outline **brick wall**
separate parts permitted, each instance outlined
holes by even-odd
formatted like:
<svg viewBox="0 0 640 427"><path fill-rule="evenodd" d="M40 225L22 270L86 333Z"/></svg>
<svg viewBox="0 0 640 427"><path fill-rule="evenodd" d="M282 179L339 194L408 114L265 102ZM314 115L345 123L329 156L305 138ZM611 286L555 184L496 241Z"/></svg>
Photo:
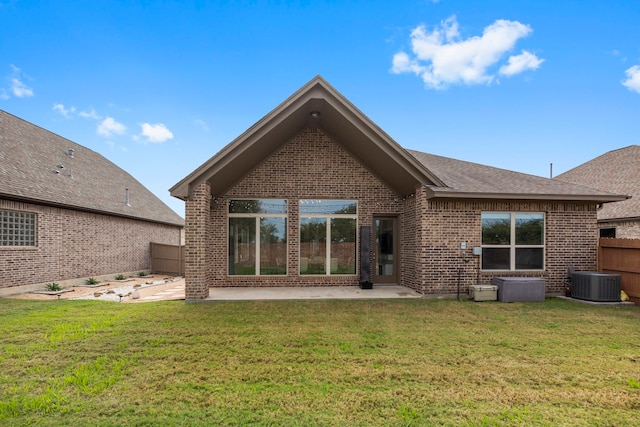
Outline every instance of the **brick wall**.
<svg viewBox="0 0 640 427"><path fill-rule="evenodd" d="M79 278L150 269L150 242L178 244L180 236L180 227L171 226L105 215L82 212L72 210L4 200L0 200L0 209L37 213L37 247L33 249L0 247L0 290L12 287L57 282Z"/></svg>
<svg viewBox="0 0 640 427"><path fill-rule="evenodd" d="M629 220L627 221L603 222L598 223L599 228L616 228L616 238L631 239L640 239L640 220Z"/></svg>
<svg viewBox="0 0 640 427"><path fill-rule="evenodd" d="M425 188L417 188L415 194L408 197L400 197L382 183L338 144L320 130L311 128L303 131L271 156L220 197L211 199L208 221L192 221L194 213L202 214L204 205L187 201L187 246L191 235L198 246L205 247L206 257L199 260L195 295L204 295L203 283L213 286L302 286L358 285L360 273L350 276L299 276L299 224L298 205L300 199L354 199L358 201L358 226L371 226L374 215L398 216L400 231L400 283L427 294L456 294L459 276L461 292L466 293L470 284L489 283L493 276L504 275L542 277L546 280L548 293L562 293L566 284L566 270L570 265L579 270L594 270L596 266L597 243L596 208L594 204L570 203L427 200ZM275 198L288 200L288 276L228 276L227 259L227 201L234 198ZM479 258L472 255L472 247L481 245L481 215L483 211L546 212L546 270L542 272L481 273L478 268ZM191 222L206 227L210 236L196 235L197 229L189 230ZM463 259L460 242L466 242L468 248Z"/></svg>
<svg viewBox="0 0 640 427"><path fill-rule="evenodd" d="M299 199L354 199L358 201L358 226L371 226L374 214L399 216L402 225L403 200L382 183L338 144L320 130L311 128L305 130L286 144L234 186L222 197L213 199L210 219L211 243L210 250L213 255L209 267L213 280L209 282L212 286L300 286L359 285L359 263L356 275L340 276L299 276ZM279 198L288 200L287 240L288 244L288 276L262 276L258 277L236 276L227 276L227 201L234 198ZM405 220L403 229L414 228Z"/></svg>
<svg viewBox="0 0 640 427"><path fill-rule="evenodd" d="M428 235L427 242L422 252L422 262L430 267L425 273L425 279L422 290L425 293L442 294L453 294L457 292L458 273L460 278L461 291L467 293L469 285L479 283L491 283L492 278L498 276L541 277L545 279L547 294L560 294L565 292L567 270L570 266L578 270L587 270L594 271L597 267L597 241L596 204L574 203L466 201L429 201L424 220ZM497 273L479 272L479 257L472 255L472 247L481 245L481 215L483 211L520 212L544 212L546 220L545 272L503 272ZM467 249L464 257L460 248L460 242L467 242Z"/></svg>

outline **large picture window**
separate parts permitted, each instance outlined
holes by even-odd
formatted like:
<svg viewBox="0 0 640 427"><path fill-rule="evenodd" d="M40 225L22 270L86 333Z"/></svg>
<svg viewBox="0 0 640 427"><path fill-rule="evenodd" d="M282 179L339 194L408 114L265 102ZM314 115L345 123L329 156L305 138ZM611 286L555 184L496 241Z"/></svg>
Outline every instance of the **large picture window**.
<svg viewBox="0 0 640 427"><path fill-rule="evenodd" d="M36 215L35 213L0 210L0 247L36 247Z"/></svg>
<svg viewBox="0 0 640 427"><path fill-rule="evenodd" d="M261 199L259 200L230 200L228 214L229 218L228 231L229 240L228 257L228 275L287 275L287 200L273 199Z"/></svg>
<svg viewBox="0 0 640 427"><path fill-rule="evenodd" d="M300 275L325 275L356 274L356 238L357 216L357 201L351 200L300 200Z"/></svg>
<svg viewBox="0 0 640 427"><path fill-rule="evenodd" d="M482 270L544 270L544 213L482 212Z"/></svg>

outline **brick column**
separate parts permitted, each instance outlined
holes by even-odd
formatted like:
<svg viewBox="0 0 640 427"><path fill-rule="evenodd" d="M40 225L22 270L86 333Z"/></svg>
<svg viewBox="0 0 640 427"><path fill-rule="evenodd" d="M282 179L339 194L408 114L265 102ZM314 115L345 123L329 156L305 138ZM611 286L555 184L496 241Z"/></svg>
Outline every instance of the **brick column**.
<svg viewBox="0 0 640 427"><path fill-rule="evenodd" d="M212 265L209 261L210 255L207 251L210 232L210 202L211 196L209 184L205 182L200 184L194 189L186 203L185 246L185 296L186 300L206 299L209 295L209 284L207 278L207 269Z"/></svg>

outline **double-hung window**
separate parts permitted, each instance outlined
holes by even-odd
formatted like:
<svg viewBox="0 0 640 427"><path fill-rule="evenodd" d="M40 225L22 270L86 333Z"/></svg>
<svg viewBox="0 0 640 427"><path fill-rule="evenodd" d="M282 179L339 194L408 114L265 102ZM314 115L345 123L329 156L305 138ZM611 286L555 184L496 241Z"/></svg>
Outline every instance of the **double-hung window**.
<svg viewBox="0 0 640 427"><path fill-rule="evenodd" d="M356 274L356 237L357 215L357 200L300 200L300 261L299 270L301 275L329 275Z"/></svg>
<svg viewBox="0 0 640 427"><path fill-rule="evenodd" d="M544 213L506 212L483 212L481 216L482 226L482 270L544 270L544 241L545 219Z"/></svg>
<svg viewBox="0 0 640 427"><path fill-rule="evenodd" d="M36 219L37 217L35 213L11 211L7 210L0 210L0 247L35 247L37 242L36 235Z"/></svg>
<svg viewBox="0 0 640 427"><path fill-rule="evenodd" d="M228 211L228 275L287 275L287 201L280 199L258 199L256 200L230 200Z"/></svg>

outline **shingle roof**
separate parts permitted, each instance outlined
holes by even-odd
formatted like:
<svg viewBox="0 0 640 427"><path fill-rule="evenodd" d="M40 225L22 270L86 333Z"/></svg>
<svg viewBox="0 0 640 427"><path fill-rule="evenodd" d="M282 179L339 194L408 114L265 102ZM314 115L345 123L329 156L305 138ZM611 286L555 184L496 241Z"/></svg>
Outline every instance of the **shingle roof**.
<svg viewBox="0 0 640 427"><path fill-rule="evenodd" d="M184 220L132 176L99 154L83 146L61 137L4 111L0 109L0 197L10 199L128 217L166 224L184 226ZM125 202L128 187L129 206ZM69 154L69 149L73 149L73 158Z"/></svg>
<svg viewBox="0 0 640 427"><path fill-rule="evenodd" d="M576 183L611 192L630 195L630 199L605 205L598 213L598 220L640 218L640 145L633 145L623 148L610 151L606 153L555 177L554 180Z"/></svg>
<svg viewBox="0 0 640 427"><path fill-rule="evenodd" d="M603 202L623 199L623 196L588 187L512 171L411 150L406 150L445 183L446 187L429 187L435 197L492 198L566 200L579 200Z"/></svg>

